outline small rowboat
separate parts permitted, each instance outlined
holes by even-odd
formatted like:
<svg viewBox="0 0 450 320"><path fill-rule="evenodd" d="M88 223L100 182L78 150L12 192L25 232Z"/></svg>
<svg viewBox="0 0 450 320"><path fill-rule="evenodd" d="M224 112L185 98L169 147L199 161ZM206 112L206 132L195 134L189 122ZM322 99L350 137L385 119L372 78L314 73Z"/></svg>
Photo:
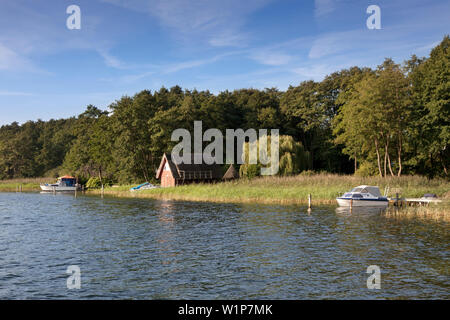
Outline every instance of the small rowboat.
<svg viewBox="0 0 450 320"><path fill-rule="evenodd" d="M156 186L148 182L146 182L130 189L131 192L142 190L158 188L160 186Z"/></svg>

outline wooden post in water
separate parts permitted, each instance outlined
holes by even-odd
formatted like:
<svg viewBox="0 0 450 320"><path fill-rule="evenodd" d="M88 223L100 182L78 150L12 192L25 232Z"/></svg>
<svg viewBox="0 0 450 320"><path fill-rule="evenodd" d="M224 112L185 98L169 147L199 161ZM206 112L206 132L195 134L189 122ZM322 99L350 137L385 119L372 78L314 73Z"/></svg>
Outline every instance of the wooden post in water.
<svg viewBox="0 0 450 320"><path fill-rule="evenodd" d="M23 187L22 189L22 184L20 184L20 192L22 192L22 191Z"/></svg>
<svg viewBox="0 0 450 320"><path fill-rule="evenodd" d="M311 194L308 194L308 209L311 209L311 203L312 199Z"/></svg>
<svg viewBox="0 0 450 320"><path fill-rule="evenodd" d="M396 200L395 204L396 202L396 207L398 207L399 194L397 192L396 194Z"/></svg>
<svg viewBox="0 0 450 320"><path fill-rule="evenodd" d="M353 199L354 198L350 199L350 211L352 211L353 205Z"/></svg>

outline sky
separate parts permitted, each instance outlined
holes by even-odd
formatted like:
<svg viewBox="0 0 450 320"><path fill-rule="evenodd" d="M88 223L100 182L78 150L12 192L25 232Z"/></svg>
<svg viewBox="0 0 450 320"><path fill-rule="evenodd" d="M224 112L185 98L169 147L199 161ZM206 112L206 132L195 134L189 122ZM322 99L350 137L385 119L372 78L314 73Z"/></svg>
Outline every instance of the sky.
<svg viewBox="0 0 450 320"><path fill-rule="evenodd" d="M377 67L388 56L400 64L412 55L425 56L450 32L450 0L372 0L368 1L350 0L97 0L0 0L0 125L17 121L58 119L77 115L83 112L89 103L103 109L124 95L132 96L145 88L153 91L178 85L186 89L209 90L214 93L242 88L276 88L283 90L307 80L321 80L330 73L353 66ZM370 15L366 11L369 5L378 5L381 10L381 29L368 29L366 23ZM66 23L71 14L65 12L70 5L77 5L81 11L80 29L68 29Z"/></svg>

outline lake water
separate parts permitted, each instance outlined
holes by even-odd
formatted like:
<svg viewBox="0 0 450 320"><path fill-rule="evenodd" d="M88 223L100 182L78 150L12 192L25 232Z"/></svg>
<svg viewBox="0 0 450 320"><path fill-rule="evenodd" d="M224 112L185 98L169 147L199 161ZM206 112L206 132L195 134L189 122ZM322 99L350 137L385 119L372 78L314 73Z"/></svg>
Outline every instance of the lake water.
<svg viewBox="0 0 450 320"><path fill-rule="evenodd" d="M196 299L297 299L348 298L379 299L450 298L449 243L449 223L416 219L388 219L378 212L363 211L350 213L332 206L317 206L308 214L305 206L290 206L243 204L226 204L125 199L61 194L17 193L0 193L0 299ZM81 272L81 288L69 290L66 285L67 277L66 270L69 265L78 265ZM366 269L371 265L377 265L381 271L381 289L368 290Z"/></svg>

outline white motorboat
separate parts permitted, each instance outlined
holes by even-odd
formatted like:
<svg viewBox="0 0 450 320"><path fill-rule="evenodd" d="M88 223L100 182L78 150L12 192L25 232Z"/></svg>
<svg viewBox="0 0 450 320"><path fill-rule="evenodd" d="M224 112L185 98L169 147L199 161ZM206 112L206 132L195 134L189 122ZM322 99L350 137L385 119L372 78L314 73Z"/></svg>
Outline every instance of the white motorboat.
<svg viewBox="0 0 450 320"><path fill-rule="evenodd" d="M371 186L364 185L356 187L342 196L336 198L336 199L340 207L349 207L351 206L356 207L388 207L388 198L381 195L379 188L376 186Z"/></svg>
<svg viewBox="0 0 450 320"><path fill-rule="evenodd" d="M58 178L57 182L53 184L41 184L40 187L42 191L61 192L75 191L79 189L80 186L77 183L77 179L71 176L64 176L59 178Z"/></svg>

